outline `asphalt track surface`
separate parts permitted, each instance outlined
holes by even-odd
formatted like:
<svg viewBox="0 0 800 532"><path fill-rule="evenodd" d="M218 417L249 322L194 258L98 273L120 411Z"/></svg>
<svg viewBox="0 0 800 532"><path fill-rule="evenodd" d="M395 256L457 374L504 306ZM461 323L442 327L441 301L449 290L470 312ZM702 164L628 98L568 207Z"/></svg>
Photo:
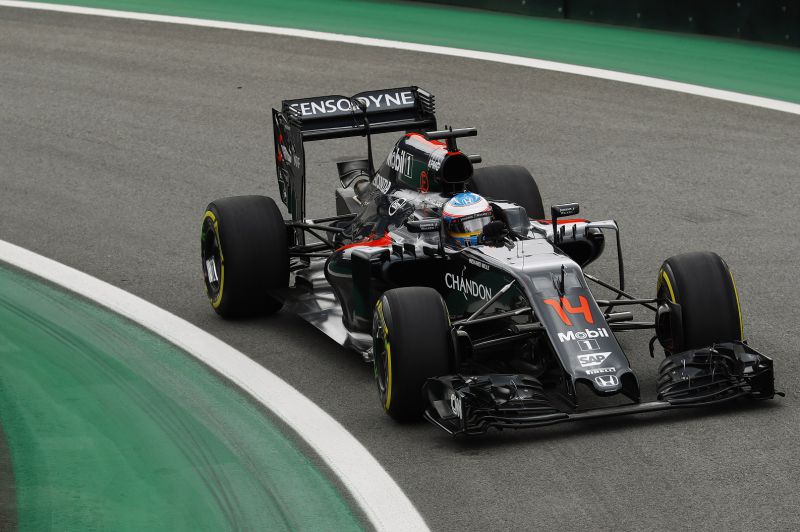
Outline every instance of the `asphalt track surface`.
<svg viewBox="0 0 800 532"><path fill-rule="evenodd" d="M193 322L256 359L321 405L367 446L410 496L433 529L565 529L798 528L800 492L798 377L796 267L800 246L794 227L797 217L800 117L697 97L599 80L474 61L254 34L0 8L0 193L0 237L120 286ZM456 440L423 423L400 427L380 412L370 367L291 314L236 323L219 320L206 302L198 258L199 220L207 201L229 195L263 193L276 196L269 108L286 98L405 85L414 82L436 94L441 124L479 127L480 137L461 143L465 151L481 153L486 164L517 162L533 170L546 202L579 201L588 219L616 218L622 227L629 289L643 295L653 294L657 267L669 255L693 249L716 249L732 265L743 302L746 333L753 346L775 357L779 388L790 393L786 398L745 408L724 408L645 415ZM335 159L363 153L363 141L351 139L309 145L309 213L322 216L334 212ZM646 354L647 333L621 338L648 399L652 399L657 363ZM593 272L613 276L612 254ZM376 154L384 152L391 138L376 142Z"/></svg>

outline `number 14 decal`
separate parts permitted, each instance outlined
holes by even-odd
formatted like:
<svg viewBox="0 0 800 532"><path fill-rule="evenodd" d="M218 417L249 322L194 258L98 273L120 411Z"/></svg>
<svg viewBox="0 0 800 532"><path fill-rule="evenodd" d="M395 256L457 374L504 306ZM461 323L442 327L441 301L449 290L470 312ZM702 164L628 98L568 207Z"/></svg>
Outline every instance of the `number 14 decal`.
<svg viewBox="0 0 800 532"><path fill-rule="evenodd" d="M561 297L560 302L555 299L545 299L544 303L552 307L556 312L562 321L569 326L573 326L572 322L565 312L565 311L571 314L582 314L587 322L590 324L594 323L590 307L588 301L585 296L579 296L579 304L576 308L572 306L566 297Z"/></svg>

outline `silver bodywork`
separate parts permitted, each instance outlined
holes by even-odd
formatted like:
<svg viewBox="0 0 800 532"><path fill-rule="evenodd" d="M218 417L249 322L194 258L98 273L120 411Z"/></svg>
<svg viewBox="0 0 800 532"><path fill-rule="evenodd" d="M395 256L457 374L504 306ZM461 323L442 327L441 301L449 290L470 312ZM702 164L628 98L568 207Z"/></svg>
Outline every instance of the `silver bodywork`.
<svg viewBox="0 0 800 532"><path fill-rule="evenodd" d="M311 260L308 267L293 274L293 282L294 288L289 291L284 303L284 310L297 315L317 328L342 346L357 351L363 358L365 362L372 362L372 337L368 334L349 331L345 328L342 318L343 314L342 308L324 274L325 258L316 258Z"/></svg>

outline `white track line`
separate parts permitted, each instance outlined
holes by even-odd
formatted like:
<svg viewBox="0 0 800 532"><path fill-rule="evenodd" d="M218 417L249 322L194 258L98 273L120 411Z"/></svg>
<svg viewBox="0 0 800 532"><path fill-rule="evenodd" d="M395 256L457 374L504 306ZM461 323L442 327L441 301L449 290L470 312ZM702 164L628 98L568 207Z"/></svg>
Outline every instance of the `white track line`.
<svg viewBox="0 0 800 532"><path fill-rule="evenodd" d="M235 383L287 424L314 449L348 489L357 503L378 531L427 531L428 527L413 505L396 483L362 444L335 420L309 399L287 383L242 353L179 317L119 288L67 266L0 239L0 260L61 286L136 322L184 350Z"/></svg>
<svg viewBox="0 0 800 532"><path fill-rule="evenodd" d="M419 52L475 59L579 75L668 90L770 109L800 115L800 104L690 84L602 69L503 54L390 40L280 27L141 13L12 0L0 0L0 6L42 10L89 15L225 29L297 37Z"/></svg>

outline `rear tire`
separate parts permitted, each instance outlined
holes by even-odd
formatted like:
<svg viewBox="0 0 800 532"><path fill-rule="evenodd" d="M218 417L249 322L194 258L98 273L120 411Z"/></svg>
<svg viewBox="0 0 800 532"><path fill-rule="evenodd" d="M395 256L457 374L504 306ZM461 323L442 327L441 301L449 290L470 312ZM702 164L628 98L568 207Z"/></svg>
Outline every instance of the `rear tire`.
<svg viewBox="0 0 800 532"><path fill-rule="evenodd" d="M203 218L201 233L201 256L206 288L212 308L223 318L246 317L277 312L283 304L268 291L288 286L289 272L288 242L286 228L280 210L271 198L263 196L236 196L217 200L209 204Z"/></svg>
<svg viewBox="0 0 800 532"><path fill-rule="evenodd" d="M375 308L373 322L373 346L375 377L381 403L385 411L395 420L405 422L420 419L427 405L422 393L423 385L428 378L449 374L452 368L452 346L449 317L445 303L437 291L426 287L407 287L389 290L380 298Z"/></svg>
<svg viewBox="0 0 800 532"><path fill-rule="evenodd" d="M712 252L692 252L671 257L664 261L659 274L657 285L657 296L670 309L668 313L662 308L657 319L657 337L668 354L710 346L716 343L735 341L743 341L743 325L738 295L734 281L728 266L720 256Z"/></svg>
<svg viewBox="0 0 800 532"><path fill-rule="evenodd" d="M470 190L480 195L496 200L513 202L525 208L528 217L536 220L545 219L545 215L542 200L537 183L528 170L522 166L508 165L497 165L478 168L474 172L468 184Z"/></svg>

